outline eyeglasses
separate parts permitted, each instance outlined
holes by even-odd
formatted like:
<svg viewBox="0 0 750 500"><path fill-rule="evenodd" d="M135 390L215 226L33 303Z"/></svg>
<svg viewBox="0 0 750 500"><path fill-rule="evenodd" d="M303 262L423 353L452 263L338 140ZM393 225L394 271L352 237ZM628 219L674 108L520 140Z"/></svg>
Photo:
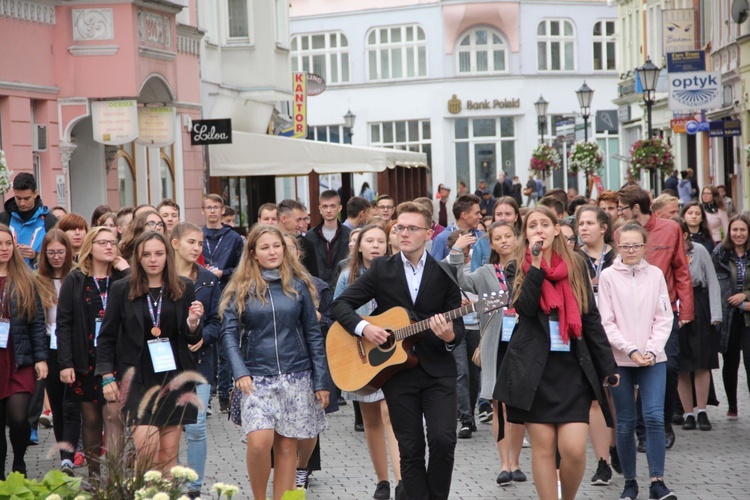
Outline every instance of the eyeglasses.
<svg viewBox="0 0 750 500"><path fill-rule="evenodd" d="M101 247L105 248L109 246L115 247L117 244L117 240L113 240L101 239L99 240L95 240L93 243Z"/></svg>
<svg viewBox="0 0 750 500"><path fill-rule="evenodd" d="M567 242L567 243L571 244L575 244L577 241L577 237L575 236L570 236L572 237L567 237L565 238Z"/></svg>
<svg viewBox="0 0 750 500"><path fill-rule="evenodd" d="M224 207L220 206L205 206L203 210L211 212L215 211L219 211Z"/></svg>
<svg viewBox="0 0 750 500"><path fill-rule="evenodd" d="M622 213L625 210L631 209L632 207L632 205L628 206L619 206L617 207L617 211L618 213Z"/></svg>
<svg viewBox="0 0 750 500"><path fill-rule="evenodd" d="M400 233L404 231L404 230L409 234L413 234L421 230L428 230L429 228L420 227L416 226L405 226L397 225L392 228L394 229L396 233Z"/></svg>
<svg viewBox="0 0 750 500"><path fill-rule="evenodd" d="M621 253L632 252L637 252L642 250L646 245L644 244L621 244L617 246Z"/></svg>
<svg viewBox="0 0 750 500"><path fill-rule="evenodd" d="M379 210L386 211L391 211L395 209L395 206L377 206L378 211Z"/></svg>
<svg viewBox="0 0 750 500"><path fill-rule="evenodd" d="M66 255L67 251L65 250L51 251L49 250L45 252L47 256L47 257L52 258L63 257Z"/></svg>
<svg viewBox="0 0 750 500"><path fill-rule="evenodd" d="M158 228L162 228L162 230L165 226L166 225L162 222L149 221L144 225L150 229Z"/></svg>

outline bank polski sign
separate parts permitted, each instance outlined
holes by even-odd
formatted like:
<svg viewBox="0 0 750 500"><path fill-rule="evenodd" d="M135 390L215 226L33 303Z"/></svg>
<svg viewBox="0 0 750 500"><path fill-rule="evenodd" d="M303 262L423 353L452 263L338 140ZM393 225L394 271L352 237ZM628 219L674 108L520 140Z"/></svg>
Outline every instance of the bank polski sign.
<svg viewBox="0 0 750 500"><path fill-rule="evenodd" d="M669 108L673 111L690 111L716 109L721 107L721 73L701 71L697 72L673 73L669 75Z"/></svg>

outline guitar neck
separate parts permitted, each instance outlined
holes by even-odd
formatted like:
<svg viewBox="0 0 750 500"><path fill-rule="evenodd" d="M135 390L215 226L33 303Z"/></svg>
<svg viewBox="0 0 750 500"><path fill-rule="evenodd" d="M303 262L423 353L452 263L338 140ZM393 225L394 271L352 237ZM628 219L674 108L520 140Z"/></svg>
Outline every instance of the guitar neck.
<svg viewBox="0 0 750 500"><path fill-rule="evenodd" d="M411 336L421 333L430 329L429 324L429 319L426 319L393 331L395 340L403 340ZM446 320L451 321L476 311L475 304L472 303L467 305L442 314L442 315Z"/></svg>

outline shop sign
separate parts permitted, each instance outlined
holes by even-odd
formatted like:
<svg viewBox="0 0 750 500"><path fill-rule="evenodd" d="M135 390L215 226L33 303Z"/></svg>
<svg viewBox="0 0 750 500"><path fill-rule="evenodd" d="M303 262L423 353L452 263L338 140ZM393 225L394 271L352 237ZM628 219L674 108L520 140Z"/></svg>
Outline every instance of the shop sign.
<svg viewBox="0 0 750 500"><path fill-rule="evenodd" d="M741 120L718 120L709 122L709 137L724 137L741 136Z"/></svg>
<svg viewBox="0 0 750 500"><path fill-rule="evenodd" d="M232 144L232 130L231 119L209 119L207 120L196 120L192 121L192 126L190 132L191 145Z"/></svg>
<svg viewBox="0 0 750 500"><path fill-rule="evenodd" d="M307 98L307 74L304 72L297 72L293 74L293 133L290 137L299 138L306 138L308 133L306 116L307 112L307 108L306 104Z"/></svg>
<svg viewBox="0 0 750 500"><path fill-rule="evenodd" d="M307 96L314 96L322 94L326 89L326 83L325 79L321 76L313 73L307 73Z"/></svg>
<svg viewBox="0 0 750 500"><path fill-rule="evenodd" d="M686 131L689 135L693 135L699 132L705 132L709 131L709 122L703 121L691 120L686 123L685 127Z"/></svg>
<svg viewBox="0 0 750 500"><path fill-rule="evenodd" d="M618 116L619 110L601 110L597 111L595 121L596 133L602 133L607 132L611 134L618 134Z"/></svg>
<svg viewBox="0 0 750 500"><path fill-rule="evenodd" d="M120 145L132 142L138 137L138 109L136 100L120 100L118 101L95 101L91 103L91 109L93 129L93 139L97 142L107 145Z"/></svg>
<svg viewBox="0 0 750 500"><path fill-rule="evenodd" d="M667 55L667 64L668 72L671 73L697 72L706 70L705 55L705 51L700 50L698 51L689 51L669 53Z"/></svg>
<svg viewBox="0 0 750 500"><path fill-rule="evenodd" d="M694 50L696 45L695 36L696 32L695 25L695 13L694 9L667 9L662 11L662 28L664 53L688 51Z"/></svg>
<svg viewBox="0 0 750 500"><path fill-rule="evenodd" d="M697 119L692 116L687 116L683 117L678 117L670 120L670 124L671 128L674 133L687 133L686 129L688 122L694 121Z"/></svg>
<svg viewBox="0 0 750 500"><path fill-rule="evenodd" d="M721 72L698 72L677 73L669 75L669 108L673 111L692 111L721 108Z"/></svg>
<svg viewBox="0 0 750 500"><path fill-rule="evenodd" d="M630 122L631 118L631 109L630 105L624 105L619 107L618 106L617 114L617 118L620 123Z"/></svg>
<svg viewBox="0 0 750 500"><path fill-rule="evenodd" d="M172 107L145 107L139 109L138 117L139 133L137 144L148 147L154 147L159 148L168 146L174 143L176 139L175 134L175 128L176 108Z"/></svg>
<svg viewBox="0 0 750 500"><path fill-rule="evenodd" d="M520 98L502 99L486 99L479 101L466 100L466 110L486 110L495 109L520 108ZM463 108L461 99L457 98L456 94L453 94L451 99L448 102L448 111L452 114L459 114Z"/></svg>

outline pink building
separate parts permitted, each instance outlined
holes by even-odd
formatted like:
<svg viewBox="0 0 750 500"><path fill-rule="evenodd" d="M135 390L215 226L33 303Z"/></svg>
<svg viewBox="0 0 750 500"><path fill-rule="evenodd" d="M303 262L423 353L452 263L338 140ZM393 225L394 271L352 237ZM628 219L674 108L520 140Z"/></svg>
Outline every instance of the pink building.
<svg viewBox="0 0 750 500"><path fill-rule="evenodd" d="M3 55L0 67L0 148L6 152L9 168L15 172L28 171L36 174L44 203L50 207L59 205L88 217L97 205L106 204L114 209L146 203L156 204L164 197L172 197L183 207L184 220L198 221L204 183L202 147L190 145L188 130L191 120L201 118L199 56L202 33L196 26L197 0L144 0L137 2L67 2L7 0L0 2L0 46ZM137 124L144 121L146 107L154 118L146 138L146 126ZM101 107L118 111L98 113Z"/></svg>

